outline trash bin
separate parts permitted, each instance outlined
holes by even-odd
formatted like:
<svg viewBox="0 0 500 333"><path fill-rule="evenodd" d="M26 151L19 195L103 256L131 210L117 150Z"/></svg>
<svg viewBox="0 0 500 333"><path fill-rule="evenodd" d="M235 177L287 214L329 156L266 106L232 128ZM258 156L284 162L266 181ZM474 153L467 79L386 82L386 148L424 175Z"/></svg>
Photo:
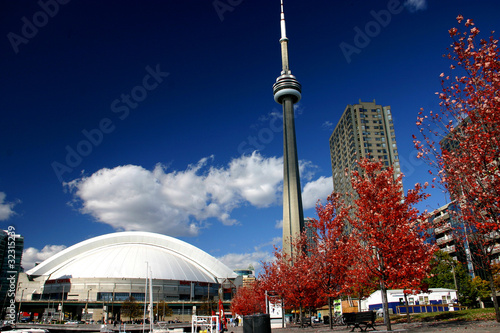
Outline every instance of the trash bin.
<svg viewBox="0 0 500 333"><path fill-rule="evenodd" d="M253 333L254 331L253 326L253 316L251 315L247 316L243 316L243 324L242 322L243 328L243 332L246 333Z"/></svg>
<svg viewBox="0 0 500 333"><path fill-rule="evenodd" d="M257 315L243 316L243 333L271 333L270 314L259 314Z"/></svg>
<svg viewBox="0 0 500 333"><path fill-rule="evenodd" d="M329 316L327 315L326 314L323 318L324 325L325 324L329 324Z"/></svg>

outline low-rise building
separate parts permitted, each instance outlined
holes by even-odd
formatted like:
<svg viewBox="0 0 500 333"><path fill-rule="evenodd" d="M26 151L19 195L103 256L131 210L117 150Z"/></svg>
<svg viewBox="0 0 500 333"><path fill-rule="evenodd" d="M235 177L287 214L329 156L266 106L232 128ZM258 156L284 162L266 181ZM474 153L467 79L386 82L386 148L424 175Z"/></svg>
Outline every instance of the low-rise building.
<svg viewBox="0 0 500 333"><path fill-rule="evenodd" d="M420 293L415 295L407 294L406 297L408 304L410 313L449 311L455 309L457 301L457 290L441 288L434 288L426 293ZM405 296L402 289L398 289L396 290L387 290L387 298L390 313L406 313ZM361 301L361 311L376 310L382 309L382 294L380 290L373 292L367 299Z"/></svg>

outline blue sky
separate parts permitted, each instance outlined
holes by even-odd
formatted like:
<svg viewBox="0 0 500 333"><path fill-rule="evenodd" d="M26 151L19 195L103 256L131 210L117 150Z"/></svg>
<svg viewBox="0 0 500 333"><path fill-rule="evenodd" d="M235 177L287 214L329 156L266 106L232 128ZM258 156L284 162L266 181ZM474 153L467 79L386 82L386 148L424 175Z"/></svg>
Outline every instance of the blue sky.
<svg viewBox="0 0 500 333"><path fill-rule="evenodd" d="M273 101L272 85L281 71L279 17L279 0L91 1L66 0L0 1L1 33L0 83L4 97L0 101L0 227L14 226L25 238L24 266L28 268L66 247L95 236L120 230L153 231L180 238L220 259L233 269L271 259L273 244L281 245L282 128L281 107ZM451 42L447 30L455 25L458 13L475 21L484 38L497 28L500 3L494 0L376 1L284 1L291 69L303 86L303 97L296 110L296 133L306 216L315 216L314 204L319 199L324 200L332 188L328 138L347 104L376 100L378 104L391 105L406 188L428 180L427 167L417 160L410 135L418 132L415 123L418 110L437 110L439 101L435 94L440 88L439 74L448 70L449 62L442 57ZM433 209L446 203L445 196L437 191L419 209Z"/></svg>

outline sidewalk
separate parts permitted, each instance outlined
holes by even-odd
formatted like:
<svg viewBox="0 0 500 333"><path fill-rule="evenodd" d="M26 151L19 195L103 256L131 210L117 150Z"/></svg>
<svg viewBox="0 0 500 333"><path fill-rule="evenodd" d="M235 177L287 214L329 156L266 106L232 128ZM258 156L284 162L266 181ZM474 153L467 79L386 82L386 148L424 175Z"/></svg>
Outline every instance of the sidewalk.
<svg viewBox="0 0 500 333"><path fill-rule="evenodd" d="M405 330L409 333L414 332L445 332L470 333L474 332L487 333L500 333L500 324L495 321L476 321L472 322L456 321L446 322L416 322L408 324L404 323L400 324L392 324L392 330ZM272 329L272 333L316 333L339 332L350 332L352 329L345 326L334 326L332 330L329 329L328 325L319 324L309 328L290 327L284 328L276 328ZM228 327L228 333L243 333L243 329L242 325L237 327ZM385 331L386 327L380 324L374 327L379 331ZM366 332L376 332L378 331L369 330ZM360 332L357 328L354 332ZM259 332L251 332L255 333Z"/></svg>

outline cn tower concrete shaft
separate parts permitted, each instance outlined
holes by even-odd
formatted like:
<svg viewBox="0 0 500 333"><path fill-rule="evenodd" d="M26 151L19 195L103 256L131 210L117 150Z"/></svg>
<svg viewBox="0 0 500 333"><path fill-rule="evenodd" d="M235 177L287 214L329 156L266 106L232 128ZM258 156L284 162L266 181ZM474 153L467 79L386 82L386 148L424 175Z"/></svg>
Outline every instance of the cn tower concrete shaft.
<svg viewBox="0 0 500 333"><path fill-rule="evenodd" d="M281 1L281 39L282 71L273 87L274 99L283 106L284 134L284 151L283 155L284 171L283 198L283 251L293 257L292 240L300 235L304 228L304 223L299 170L295 132L294 109L294 104L300 100L301 96L301 85L291 73L288 61L288 39L286 35L283 7L283 1Z"/></svg>

